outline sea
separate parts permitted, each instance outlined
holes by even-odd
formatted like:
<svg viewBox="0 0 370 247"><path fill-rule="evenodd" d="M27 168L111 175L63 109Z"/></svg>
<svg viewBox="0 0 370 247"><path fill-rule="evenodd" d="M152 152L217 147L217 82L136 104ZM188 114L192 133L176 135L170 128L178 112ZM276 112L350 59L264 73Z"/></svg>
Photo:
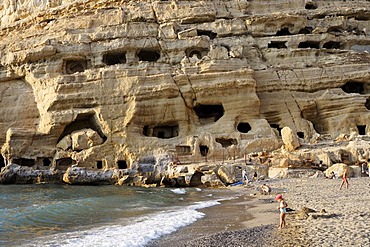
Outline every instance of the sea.
<svg viewBox="0 0 370 247"><path fill-rule="evenodd" d="M82 246L108 246L135 247L148 245L150 242L175 232L182 228L187 227L207 216L201 210L210 207L216 207L224 200L230 200L235 196L222 189L198 188L146 188L109 185L101 186L87 186L44 184L33 184L31 185L0 185L0 246L71 246L75 247Z"/></svg>

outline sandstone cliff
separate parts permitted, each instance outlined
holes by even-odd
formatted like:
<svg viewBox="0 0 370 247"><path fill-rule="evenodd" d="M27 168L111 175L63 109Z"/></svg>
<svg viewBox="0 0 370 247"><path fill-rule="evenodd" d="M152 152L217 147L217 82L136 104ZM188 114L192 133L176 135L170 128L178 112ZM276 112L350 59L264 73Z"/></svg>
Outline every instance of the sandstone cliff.
<svg viewBox="0 0 370 247"><path fill-rule="evenodd" d="M0 9L0 143L4 160L1 166L12 163L40 170L64 171L71 166L103 171L118 169L117 180L140 174L145 183L157 183L165 178L182 177L182 184L190 184L192 180L213 181L212 175L220 178L214 165L229 160L242 159L242 163L256 152L279 150L282 145L281 129L288 126L300 139L301 144L333 139L345 135L355 135L365 139L370 132L370 3L366 1L244 0L173 1L85 0L3 0ZM320 154L314 154L307 158L314 162L320 161ZM366 152L360 148L353 152Z"/></svg>

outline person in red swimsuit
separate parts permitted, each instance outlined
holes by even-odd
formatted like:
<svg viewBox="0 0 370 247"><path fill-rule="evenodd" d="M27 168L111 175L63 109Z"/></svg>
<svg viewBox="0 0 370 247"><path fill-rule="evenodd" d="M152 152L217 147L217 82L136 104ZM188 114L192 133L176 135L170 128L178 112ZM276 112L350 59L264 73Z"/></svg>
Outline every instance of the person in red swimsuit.
<svg viewBox="0 0 370 247"><path fill-rule="evenodd" d="M346 183L346 188L347 190L349 185L348 181L347 176L348 178L347 168L345 168L342 178L342 182L340 186L340 190L341 190L344 183Z"/></svg>

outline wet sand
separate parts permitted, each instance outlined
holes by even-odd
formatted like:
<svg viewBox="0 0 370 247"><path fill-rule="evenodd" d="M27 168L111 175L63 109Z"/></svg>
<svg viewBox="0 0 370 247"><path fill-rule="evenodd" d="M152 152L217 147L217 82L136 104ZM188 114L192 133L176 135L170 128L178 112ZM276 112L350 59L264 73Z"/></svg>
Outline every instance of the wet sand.
<svg viewBox="0 0 370 247"><path fill-rule="evenodd" d="M149 247L167 246L263 246L370 246L370 178L362 178L349 179L350 186L348 190L344 188L339 191L340 179L333 179L316 178L308 179L285 179L268 182L272 188L272 195L261 195L256 189L263 183L254 183L250 189L240 186L231 190L240 190L243 195L234 200L224 201L221 205L203 210L206 214L203 219L177 232L150 244ZM288 207L295 211L287 213L287 227L283 229L277 229L279 214L276 208L278 204L273 199L277 193L282 193L288 203ZM301 210L305 207L316 211L308 213L308 218L299 219ZM320 213L322 209L326 211Z"/></svg>

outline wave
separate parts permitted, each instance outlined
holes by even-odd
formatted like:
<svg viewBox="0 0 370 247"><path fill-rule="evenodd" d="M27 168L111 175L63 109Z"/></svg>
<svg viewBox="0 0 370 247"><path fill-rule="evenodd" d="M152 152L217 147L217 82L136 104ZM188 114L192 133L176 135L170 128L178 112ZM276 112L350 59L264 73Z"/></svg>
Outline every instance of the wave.
<svg viewBox="0 0 370 247"><path fill-rule="evenodd" d="M153 240L160 238L160 237L174 232L180 228L191 224L204 217L204 213L196 211L200 209L214 206L221 203L213 199L212 201L199 202L187 207L178 207L174 210L164 211L144 217L137 218L127 226L127 217L124 222L120 222L113 225L107 225L93 228L86 230L76 231L63 234L57 234L44 238L37 239L36 241L25 246L59 246L72 247L103 246L138 247L143 246Z"/></svg>

